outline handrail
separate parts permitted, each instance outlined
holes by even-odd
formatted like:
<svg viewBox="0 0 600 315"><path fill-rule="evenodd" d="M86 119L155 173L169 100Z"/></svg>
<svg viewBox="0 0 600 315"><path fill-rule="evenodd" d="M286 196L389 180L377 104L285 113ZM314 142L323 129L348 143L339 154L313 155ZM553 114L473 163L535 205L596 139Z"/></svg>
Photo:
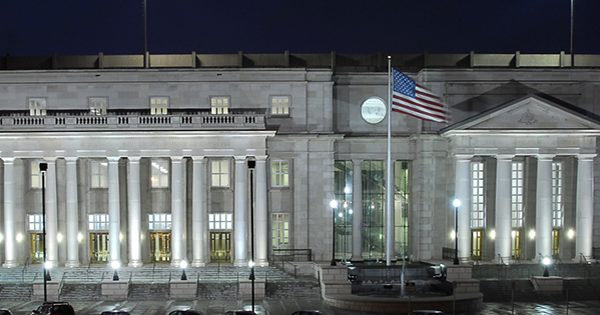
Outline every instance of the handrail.
<svg viewBox="0 0 600 315"><path fill-rule="evenodd" d="M26 269L27 271L28 264L30 257L29 255L25 260L25 262L21 272L22 283L24 283L24 276Z"/></svg>
<svg viewBox="0 0 600 315"><path fill-rule="evenodd" d="M582 253L579 253L580 258L580 262L582 262L586 264L591 264L591 262L588 258L588 256L586 256Z"/></svg>

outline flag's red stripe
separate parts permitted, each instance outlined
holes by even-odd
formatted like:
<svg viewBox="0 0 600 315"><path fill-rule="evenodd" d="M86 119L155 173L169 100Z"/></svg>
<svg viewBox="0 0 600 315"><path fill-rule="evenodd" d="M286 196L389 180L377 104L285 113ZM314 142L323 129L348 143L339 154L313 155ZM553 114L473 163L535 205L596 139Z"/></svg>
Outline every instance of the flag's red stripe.
<svg viewBox="0 0 600 315"><path fill-rule="evenodd" d="M404 109L407 111L413 112L421 114L425 116L432 117L432 119L436 119L436 118L440 120L445 121L447 120L446 116L442 115L438 115L429 113L416 108L414 108L408 107L402 104L394 103L392 104ZM394 109L394 107L391 108Z"/></svg>
<svg viewBox="0 0 600 315"><path fill-rule="evenodd" d="M403 114L411 116L419 119L424 120L435 122L447 122L447 120L444 120L434 119L430 117L425 117L418 115L396 108L393 107L392 110L393 111Z"/></svg>
<svg viewBox="0 0 600 315"><path fill-rule="evenodd" d="M415 99L404 97L403 96L394 94L393 98L416 106L421 107L427 110L429 110L435 113L447 114L444 108L435 107L431 107L426 104L419 103L418 101L415 101Z"/></svg>
<svg viewBox="0 0 600 315"><path fill-rule="evenodd" d="M423 87L417 84L417 86L420 88L415 89L417 93L420 93L429 97L441 100L442 99L426 88Z"/></svg>

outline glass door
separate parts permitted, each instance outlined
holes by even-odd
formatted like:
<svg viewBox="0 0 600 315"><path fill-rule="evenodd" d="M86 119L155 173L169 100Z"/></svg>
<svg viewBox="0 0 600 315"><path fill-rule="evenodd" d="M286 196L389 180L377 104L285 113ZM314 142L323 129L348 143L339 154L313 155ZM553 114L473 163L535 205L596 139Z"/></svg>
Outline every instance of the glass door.
<svg viewBox="0 0 600 315"><path fill-rule="evenodd" d="M472 230L472 236L471 243L472 245L471 256L473 260L481 260L482 256L482 237L483 231L478 229L479 230Z"/></svg>
<svg viewBox="0 0 600 315"><path fill-rule="evenodd" d="M150 244L152 256L155 262L170 262L171 250L170 248L171 244L171 232L150 232L150 240L151 240Z"/></svg>
<svg viewBox="0 0 600 315"><path fill-rule="evenodd" d="M95 232L90 234L90 258L91 262L108 262L109 256L109 232Z"/></svg>
<svg viewBox="0 0 600 315"><path fill-rule="evenodd" d="M30 233L30 256L33 264L34 263L43 263L43 253L44 249L43 238L43 234L41 233Z"/></svg>
<svg viewBox="0 0 600 315"><path fill-rule="evenodd" d="M210 232L210 258L211 262L224 262L228 263L231 262L231 232Z"/></svg>

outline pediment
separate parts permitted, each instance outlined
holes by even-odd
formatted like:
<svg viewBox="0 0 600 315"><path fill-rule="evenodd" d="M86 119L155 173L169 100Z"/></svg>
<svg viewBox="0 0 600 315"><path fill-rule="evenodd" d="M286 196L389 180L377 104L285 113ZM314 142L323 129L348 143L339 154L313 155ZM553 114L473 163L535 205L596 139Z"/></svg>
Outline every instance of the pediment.
<svg viewBox="0 0 600 315"><path fill-rule="evenodd" d="M600 123L593 119L582 114L537 96L531 95L499 106L446 128L442 130L442 134L452 133L454 131L458 132L477 131L498 131L502 130L509 131L529 131L533 132L542 130L547 131L571 131L575 132L579 131L600 130Z"/></svg>

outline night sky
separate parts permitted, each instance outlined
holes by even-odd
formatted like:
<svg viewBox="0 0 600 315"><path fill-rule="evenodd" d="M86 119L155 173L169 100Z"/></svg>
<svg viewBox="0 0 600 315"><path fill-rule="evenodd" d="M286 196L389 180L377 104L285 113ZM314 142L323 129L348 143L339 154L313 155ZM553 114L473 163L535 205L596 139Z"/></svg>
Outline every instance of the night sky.
<svg viewBox="0 0 600 315"><path fill-rule="evenodd" d="M347 0L256 0L252 1L148 0L148 45L150 53L234 53L238 51L258 53L278 53L288 50L292 53L319 53L333 51L351 53L393 52L402 53L431 52L460 52L505 53L519 51L526 53L556 53L569 50L570 18L570 0ZM143 0L0 0L0 55L98 54L123 54L143 52ZM575 53L600 54L600 0L575 0Z"/></svg>

